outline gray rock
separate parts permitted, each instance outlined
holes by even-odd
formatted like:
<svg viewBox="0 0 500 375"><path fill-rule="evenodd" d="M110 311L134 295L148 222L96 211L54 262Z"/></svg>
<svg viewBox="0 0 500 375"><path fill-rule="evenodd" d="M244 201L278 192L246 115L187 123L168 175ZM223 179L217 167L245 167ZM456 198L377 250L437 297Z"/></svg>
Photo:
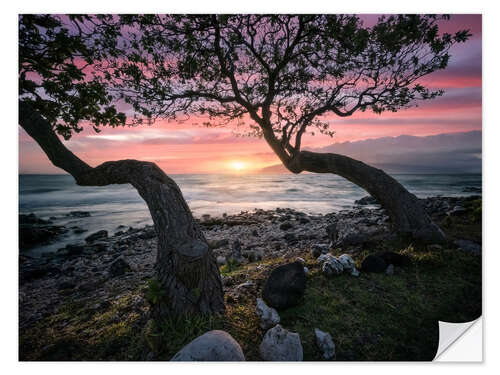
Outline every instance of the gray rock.
<svg viewBox="0 0 500 375"><path fill-rule="evenodd" d="M330 334L322 331L316 328L314 330L316 338L316 343L318 347L321 351L324 359L332 359L335 355L335 345Z"/></svg>
<svg viewBox="0 0 500 375"><path fill-rule="evenodd" d="M179 352L175 354L171 361L246 361L242 350L239 344L226 331L214 330L206 333L198 337L182 348Z"/></svg>
<svg viewBox="0 0 500 375"><path fill-rule="evenodd" d="M226 258L223 256L218 256L216 259L218 265L221 266L226 264L227 262Z"/></svg>
<svg viewBox="0 0 500 375"><path fill-rule="evenodd" d="M232 260L239 264L243 262L243 258L241 252L241 244L239 240L235 240L233 243L232 248L232 252L231 256Z"/></svg>
<svg viewBox="0 0 500 375"><path fill-rule="evenodd" d="M303 349L301 343L299 334L291 332L283 328L279 324L267 331L260 346L260 355L263 360L268 361L303 361Z"/></svg>
<svg viewBox="0 0 500 375"><path fill-rule="evenodd" d="M355 263L351 256L347 254L343 254L337 259L340 261L344 268L344 270L352 270L354 267L355 269Z"/></svg>
<svg viewBox="0 0 500 375"><path fill-rule="evenodd" d="M322 272L328 276L341 274L344 270L344 267L340 261L335 257L331 254L327 253L329 254L324 254L320 256L317 260L321 265Z"/></svg>
<svg viewBox="0 0 500 375"><path fill-rule="evenodd" d="M121 257L119 257L110 265L109 269L109 273L110 277L115 277L123 275L127 272L131 271L130 265Z"/></svg>
<svg viewBox="0 0 500 375"><path fill-rule="evenodd" d="M355 277L358 277L360 275L359 271L355 268L354 267L351 271L351 275Z"/></svg>
<svg viewBox="0 0 500 375"><path fill-rule="evenodd" d="M280 322L280 318L278 312L274 308L267 306L261 298L257 298L256 313L260 318L260 327L266 330L274 326Z"/></svg>
<svg viewBox="0 0 500 375"><path fill-rule="evenodd" d="M389 275L393 275L394 273L394 265L392 264L390 264L385 271L386 274Z"/></svg>
<svg viewBox="0 0 500 375"><path fill-rule="evenodd" d="M85 241L88 243L94 242L95 241L104 239L108 238L108 233L106 230L102 230L92 234L85 238Z"/></svg>
<svg viewBox="0 0 500 375"><path fill-rule="evenodd" d="M482 249L481 245L478 244L468 240L464 240L461 239L454 241L454 244L460 249L466 252L468 252L474 255L478 255L481 254Z"/></svg>

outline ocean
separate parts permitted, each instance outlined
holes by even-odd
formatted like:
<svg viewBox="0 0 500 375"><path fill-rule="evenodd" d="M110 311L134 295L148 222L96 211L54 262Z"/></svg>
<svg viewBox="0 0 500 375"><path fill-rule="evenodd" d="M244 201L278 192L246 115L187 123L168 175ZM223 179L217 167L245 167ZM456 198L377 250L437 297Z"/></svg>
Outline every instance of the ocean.
<svg viewBox="0 0 500 375"><path fill-rule="evenodd" d="M207 214L218 217L224 213L231 214L257 209L293 208L311 214L323 214L351 208L356 200L367 195L365 191L341 177L328 174L282 174L276 175L230 174L204 174L194 175L170 175L180 187L195 217ZM66 234L58 242L31 249L27 252L35 255L56 250L67 244L80 241L94 231L105 229L111 234L117 231L118 226L141 227L152 223L146 204L131 185L114 185L102 187L84 187L76 185L73 178L68 175L19 175L19 213L33 213L42 218L57 217L55 225L78 226L88 230L85 234ZM476 194L470 188L480 189L482 184L482 174L455 174L451 175L439 174L426 175L420 174L393 174L395 178L419 198L434 196L464 196ZM66 216L71 211L90 211L91 217L78 218Z"/></svg>

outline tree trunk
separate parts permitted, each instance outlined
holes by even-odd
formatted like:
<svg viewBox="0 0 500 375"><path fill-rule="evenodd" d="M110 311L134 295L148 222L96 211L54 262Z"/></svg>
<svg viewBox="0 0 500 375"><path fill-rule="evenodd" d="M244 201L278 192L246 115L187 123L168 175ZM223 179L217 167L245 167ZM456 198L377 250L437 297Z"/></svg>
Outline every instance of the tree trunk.
<svg viewBox="0 0 500 375"><path fill-rule="evenodd" d="M153 220L158 239L158 250L156 264L156 272L161 294L152 307L152 316L160 319L169 315L222 313L224 309L223 291L220 275L215 258L199 226L196 222L176 183L170 178L154 163L132 160L109 161L93 168L80 159L64 146L49 124L28 104L19 102L19 124L40 146L54 165L71 174L78 185L91 186L102 186L112 184L130 184L135 187L147 204Z"/></svg>
<svg viewBox="0 0 500 375"><path fill-rule="evenodd" d="M424 243L442 243L445 239L445 235L427 214L416 196L407 191L401 184L381 170L370 166L364 163L342 155L327 153L317 153L305 151L301 151L287 166L292 172L297 173L304 171L319 173L332 173L343 177L364 189L378 201L387 211L392 220L393 226L398 233Z"/></svg>

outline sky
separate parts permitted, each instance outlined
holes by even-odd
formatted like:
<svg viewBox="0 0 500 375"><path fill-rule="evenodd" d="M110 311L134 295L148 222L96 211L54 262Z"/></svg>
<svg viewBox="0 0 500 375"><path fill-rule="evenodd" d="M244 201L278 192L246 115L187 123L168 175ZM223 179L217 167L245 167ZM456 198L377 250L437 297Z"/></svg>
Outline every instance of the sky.
<svg viewBox="0 0 500 375"><path fill-rule="evenodd" d="M480 131L482 120L482 33L481 15L452 15L451 20L443 24L440 30L452 32L462 29L469 29L473 35L467 42L453 46L450 52L451 58L447 70L435 72L420 81L432 88L443 88L446 94L431 101L421 102L418 106L393 113L385 112L380 115L367 112L340 119L334 115L329 118L330 128L336 132L333 138L321 135L304 137L302 146L312 150L327 152L332 145L353 142L360 147L367 144L362 140L406 135L424 137L438 134ZM168 174L193 173L251 173L279 163L279 159L274 155L264 140L237 136L231 128L207 128L193 125L189 122L158 122L153 125L134 128L104 128L98 135L89 127L65 143L68 148L90 165L96 166L105 161L124 159L135 159L155 162ZM19 173L65 173L53 166L35 142L19 126ZM377 19L372 15L362 15L366 25ZM394 152L393 159L400 159L400 154Z"/></svg>

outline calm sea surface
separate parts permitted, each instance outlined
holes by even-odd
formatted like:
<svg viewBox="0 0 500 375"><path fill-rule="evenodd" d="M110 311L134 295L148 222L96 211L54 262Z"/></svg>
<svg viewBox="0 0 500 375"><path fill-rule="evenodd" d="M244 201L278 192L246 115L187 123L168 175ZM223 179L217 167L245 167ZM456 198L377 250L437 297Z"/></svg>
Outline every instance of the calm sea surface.
<svg viewBox="0 0 500 375"><path fill-rule="evenodd" d="M176 181L195 216L206 214L217 216L226 213L231 214L256 208L269 209L289 207L312 214L327 213L352 207L354 201L366 195L362 189L342 178L334 175L320 174L306 174L296 175L282 174L280 175L172 175L171 177ZM113 233L119 225L138 227L152 223L146 204L131 185L115 185L103 187L78 187L70 175L19 175L19 213L33 213L43 218L54 216L60 218L53 224L73 225L88 229L87 233L65 236L60 242L34 249L34 253L56 250L68 243L80 240L96 230L105 229ZM463 191L466 187L481 188L482 179L480 174L454 175L416 175L392 175L414 194L421 198L432 196L455 196L477 194ZM65 215L74 210L89 211L92 216L87 218L70 218Z"/></svg>

